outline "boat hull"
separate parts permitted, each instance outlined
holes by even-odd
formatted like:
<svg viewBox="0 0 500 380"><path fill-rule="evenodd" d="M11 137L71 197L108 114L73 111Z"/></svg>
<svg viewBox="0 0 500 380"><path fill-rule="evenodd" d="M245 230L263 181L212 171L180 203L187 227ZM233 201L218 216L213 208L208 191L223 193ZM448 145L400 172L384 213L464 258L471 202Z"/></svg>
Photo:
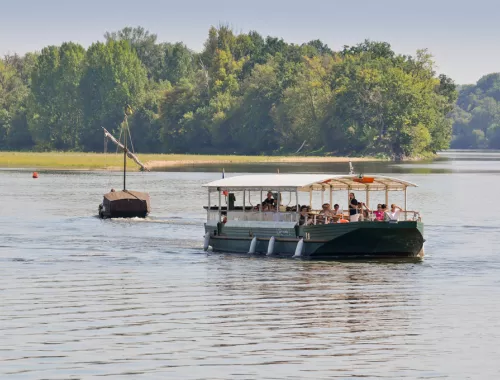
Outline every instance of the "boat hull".
<svg viewBox="0 0 500 380"><path fill-rule="evenodd" d="M260 229L256 226L247 227L243 226L218 224L215 230L213 225L206 225L206 232L210 233L209 244L215 252L248 253L251 242L256 237L255 254L267 254L271 237L275 237L272 255L296 256L312 259L354 259L419 257L423 255L423 223L410 221L397 223L375 222L363 222L340 224L333 224L310 226L297 226L285 228L279 225L274 228L265 227ZM302 248L298 253L297 248L300 240L304 240Z"/></svg>
<svg viewBox="0 0 500 380"><path fill-rule="evenodd" d="M105 194L103 202L99 207L99 216L104 219L109 218L131 218L136 217L141 218L145 218L150 211L150 199L147 193L132 191L121 191L117 192L112 192Z"/></svg>

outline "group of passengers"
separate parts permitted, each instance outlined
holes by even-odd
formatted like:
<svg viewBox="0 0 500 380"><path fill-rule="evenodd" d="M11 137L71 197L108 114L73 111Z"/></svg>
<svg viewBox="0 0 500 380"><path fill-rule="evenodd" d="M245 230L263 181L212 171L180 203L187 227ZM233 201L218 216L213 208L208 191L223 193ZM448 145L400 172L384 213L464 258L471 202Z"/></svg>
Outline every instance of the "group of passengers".
<svg viewBox="0 0 500 380"><path fill-rule="evenodd" d="M367 207L365 203L357 201L354 193L349 193L349 209L350 221L357 221L365 219L369 219L370 212L374 215L373 221L395 221L399 220L400 213L404 210L395 204L391 204L390 210L389 211L386 204L377 204L377 210L373 212Z"/></svg>
<svg viewBox="0 0 500 380"><path fill-rule="evenodd" d="M311 215L310 207L306 206L302 206L300 209L300 215L299 224L302 225L319 224L356 222L366 220L370 220L382 222L385 221L387 222L400 220L399 218L402 208L392 203L389 211L386 204L378 204L376 211L372 212L364 202L357 201L354 193L349 193L349 220L345 219L343 213L338 204L334 204L334 209L332 210L329 203L322 204L322 209L315 217ZM370 214L372 214L373 218L370 218Z"/></svg>
<svg viewBox="0 0 500 380"><path fill-rule="evenodd" d="M343 220L343 212L338 204L335 204L332 211L331 207L329 203L322 204L322 209L316 216L316 224L323 224ZM314 217L310 214L311 210L309 206L302 206L300 209L300 213L299 224L303 225L304 224L309 225L315 223Z"/></svg>
<svg viewBox="0 0 500 380"><path fill-rule="evenodd" d="M332 210L329 203L324 203L320 212L312 212L310 207L304 205L299 208L300 212L299 224L303 225L318 224L356 222L365 220L382 221L395 221L399 220L400 212L403 210L398 206L392 203L389 211L386 204L377 204L377 211L370 210L365 203L357 200L354 193L349 193L349 219L344 218L344 213L339 204L335 204ZM276 211L277 203L273 193L269 191L265 199L256 209L261 208L263 212L270 211ZM296 206L292 207L286 207L286 211L296 211ZM372 219L369 214L373 215Z"/></svg>
<svg viewBox="0 0 500 380"><path fill-rule="evenodd" d="M351 222L365 219L369 219L369 216L372 212L365 203L357 201L354 193L349 193L349 213ZM390 210L389 211L386 204L377 204L377 210L373 212L374 217L373 220L376 221L395 221L399 220L400 213L404 210L395 204L391 204Z"/></svg>

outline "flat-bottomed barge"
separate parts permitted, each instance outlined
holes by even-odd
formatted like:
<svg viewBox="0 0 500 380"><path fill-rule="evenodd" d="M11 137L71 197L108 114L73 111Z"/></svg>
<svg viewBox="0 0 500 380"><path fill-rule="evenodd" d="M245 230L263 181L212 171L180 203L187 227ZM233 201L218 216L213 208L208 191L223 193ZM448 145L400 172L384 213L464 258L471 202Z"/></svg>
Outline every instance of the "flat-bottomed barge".
<svg viewBox="0 0 500 380"><path fill-rule="evenodd" d="M205 225L205 249L211 247L214 252L243 253L292 256L314 259L373 259L423 257L424 227L418 211L407 211L407 189L417 185L400 179L382 176L335 175L321 174L277 174L273 175L249 175L226 178L206 184L210 204L215 195L218 204L205 207L207 211L207 221ZM369 207L371 192L383 192L387 205L390 192L404 192L404 209L395 205L391 211L372 211ZM338 204L334 210L329 209L335 194L341 191L349 193L348 213L338 209ZM321 197L322 211L311 210L314 192L316 199ZM366 202L357 202L354 197L354 192L363 192ZM305 199L309 206L299 205L299 197ZM235 204L237 194L242 205ZM252 196L259 200L252 205ZM261 201L267 192L267 198ZM325 198L331 200L325 204Z"/></svg>

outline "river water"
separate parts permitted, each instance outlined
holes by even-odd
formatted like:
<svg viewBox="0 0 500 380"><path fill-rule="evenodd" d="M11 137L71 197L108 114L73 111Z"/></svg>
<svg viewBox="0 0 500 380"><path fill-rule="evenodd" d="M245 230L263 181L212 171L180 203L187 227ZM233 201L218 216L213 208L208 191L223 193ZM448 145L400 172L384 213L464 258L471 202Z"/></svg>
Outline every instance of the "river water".
<svg viewBox="0 0 500 380"><path fill-rule="evenodd" d="M452 379L495 379L500 377L500 199L500 153L468 152L449 152L437 161L399 164L385 163L356 163L355 170L397 176L420 185L409 192L410 209L420 209L426 226L425 259L421 262L325 262L206 253L202 251L205 193L202 184L220 178L220 166L182 168L175 171L129 174L129 188L151 193L153 213L148 220L102 221L95 217L102 194L112 187L120 188L120 173L40 171L40 178L34 181L29 170L0 170L0 379L327 379L335 378ZM280 172L346 172L346 164L303 165L279 165ZM225 165L226 176L249 172L276 172L277 165Z"/></svg>

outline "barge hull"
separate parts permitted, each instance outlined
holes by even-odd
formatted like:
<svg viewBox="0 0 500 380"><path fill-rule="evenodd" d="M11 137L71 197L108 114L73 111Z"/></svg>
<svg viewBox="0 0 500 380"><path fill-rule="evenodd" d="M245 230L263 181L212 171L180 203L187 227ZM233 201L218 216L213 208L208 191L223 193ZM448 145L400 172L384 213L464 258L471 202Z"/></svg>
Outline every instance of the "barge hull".
<svg viewBox="0 0 500 380"><path fill-rule="evenodd" d="M384 223L380 222L360 222L358 223L321 225L317 226L297 227L290 230L277 229L273 231L268 228L260 230L254 227L250 230L238 226L220 225L215 232L212 226L206 226L206 231L211 233L209 244L215 252L240 253L248 253L252 239L256 238L255 254L267 254L270 237L275 236L274 250L273 255L292 256L296 253L297 245L302 238L304 242L301 257L312 259L357 259L380 258L399 258L418 257L423 255L423 224L419 222ZM278 232L288 236L278 236L272 232Z"/></svg>

